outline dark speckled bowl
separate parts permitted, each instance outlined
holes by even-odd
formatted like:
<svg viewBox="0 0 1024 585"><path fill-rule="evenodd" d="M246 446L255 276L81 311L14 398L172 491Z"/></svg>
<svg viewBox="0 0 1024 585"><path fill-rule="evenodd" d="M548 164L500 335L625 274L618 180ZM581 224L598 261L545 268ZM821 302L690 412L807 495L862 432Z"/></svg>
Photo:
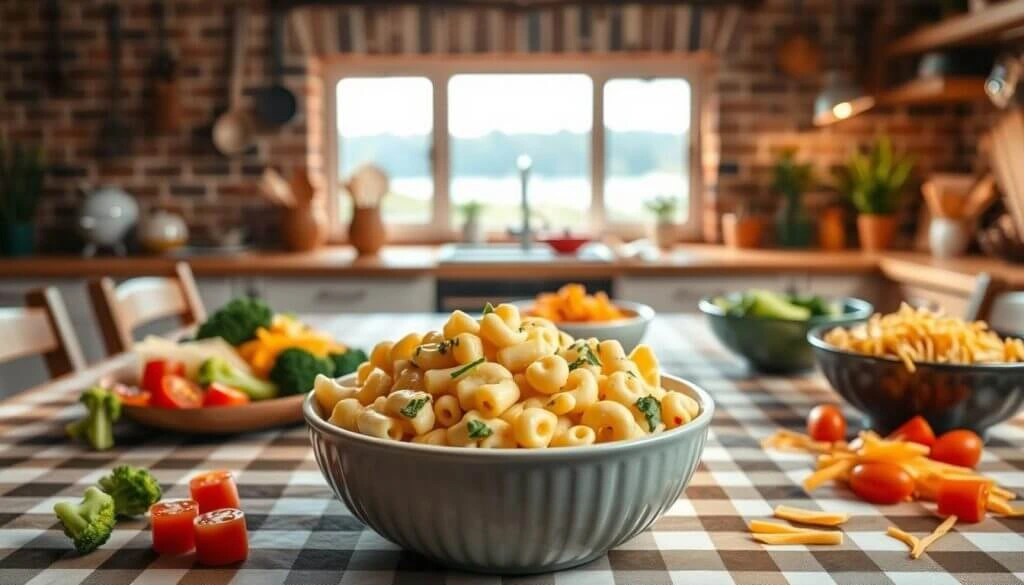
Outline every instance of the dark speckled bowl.
<svg viewBox="0 0 1024 585"><path fill-rule="evenodd" d="M825 324L809 331L807 338L824 375L839 394L867 417L866 424L885 435L916 414L925 417L937 433L959 428L968 428L982 434L988 428L1013 416L1024 404L1024 363L969 365L917 362L915 372L908 371L902 361L891 358L870 356L837 349L824 341L824 336L834 325Z"/></svg>
<svg viewBox="0 0 1024 585"><path fill-rule="evenodd" d="M739 317L726 315L724 311L712 302L712 297L706 297L700 301L699 308L707 317L713 331L720 342L732 351L744 358L756 369L762 372L784 374L811 370L814 366L814 356L806 338L809 329L822 324L835 325L846 325L869 318L874 307L866 301L854 298L836 300L843 306L843 314L837 316L815 317L807 321L799 321L748 316ZM725 298L735 299L741 293L735 293Z"/></svg>

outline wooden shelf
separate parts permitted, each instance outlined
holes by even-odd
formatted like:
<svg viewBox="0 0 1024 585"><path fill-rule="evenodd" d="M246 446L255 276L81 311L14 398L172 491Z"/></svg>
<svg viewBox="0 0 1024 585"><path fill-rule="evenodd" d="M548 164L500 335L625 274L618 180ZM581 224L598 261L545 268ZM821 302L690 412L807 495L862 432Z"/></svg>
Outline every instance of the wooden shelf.
<svg viewBox="0 0 1024 585"><path fill-rule="evenodd" d="M879 104L888 105L905 105L970 102L984 99L986 95L984 91L984 85L985 79L981 77L926 77L912 80L883 91L876 98Z"/></svg>
<svg viewBox="0 0 1024 585"><path fill-rule="evenodd" d="M889 57L922 52L958 44L985 43L991 44L999 41L1001 34L1015 28L1024 26L1024 0L1006 0L980 10L948 18L934 24L925 26L888 44L885 52Z"/></svg>

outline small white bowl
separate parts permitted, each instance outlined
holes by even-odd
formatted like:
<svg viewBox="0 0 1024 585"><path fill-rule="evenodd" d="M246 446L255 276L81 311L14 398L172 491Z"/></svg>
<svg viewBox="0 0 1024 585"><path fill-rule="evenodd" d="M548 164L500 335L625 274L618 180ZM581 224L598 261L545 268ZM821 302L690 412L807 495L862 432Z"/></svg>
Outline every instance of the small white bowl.
<svg viewBox="0 0 1024 585"><path fill-rule="evenodd" d="M619 341L627 353L639 344L646 332L648 325L655 315L654 309L644 304L626 301L612 300L613 304L631 316L619 320L599 322L569 322L565 321L554 323L557 327L575 338L596 338L602 340L611 339ZM536 301L532 300L513 301L523 315L527 315Z"/></svg>
<svg viewBox="0 0 1024 585"><path fill-rule="evenodd" d="M330 487L359 520L385 538L443 565L483 573L524 574L554 571L587 563L651 526L678 499L698 466L715 407L709 394L692 383L663 374L663 387L690 395L701 407L698 416L682 427L638 439L578 447L539 449L471 449L391 441L351 432L327 423L312 392L303 405L317 464ZM341 381L355 383L351 375Z"/></svg>

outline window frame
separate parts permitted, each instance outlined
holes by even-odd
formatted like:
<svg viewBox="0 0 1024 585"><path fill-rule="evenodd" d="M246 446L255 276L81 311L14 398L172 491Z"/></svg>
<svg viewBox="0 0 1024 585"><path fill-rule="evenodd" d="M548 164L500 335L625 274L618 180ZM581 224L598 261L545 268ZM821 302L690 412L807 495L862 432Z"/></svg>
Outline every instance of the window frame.
<svg viewBox="0 0 1024 585"><path fill-rule="evenodd" d="M445 242L457 239L459 226L451 223L449 198L450 176L447 87L449 79L456 74L517 73L582 73L591 77L593 85L590 149L590 175L592 195L587 224L584 228L588 233L634 238L646 235L646 223L606 223L604 196L605 162L604 85L609 79L669 77L686 79L691 89L691 116L688 148L689 194L687 220L680 225L680 239L699 240L703 189L701 150L704 130L702 120L713 82L713 58L705 53L595 53L527 55L515 54L355 56L346 54L325 58L322 63L323 95L323 147L332 243L347 241L346 225L338 219L340 177L338 165L339 139L337 130L336 87L340 79L350 77L383 77L404 76L425 77L431 81L433 90L433 119L430 168L433 174L434 192L431 221L426 224L385 225L389 243L424 243ZM506 237L502 232L492 232L488 236Z"/></svg>

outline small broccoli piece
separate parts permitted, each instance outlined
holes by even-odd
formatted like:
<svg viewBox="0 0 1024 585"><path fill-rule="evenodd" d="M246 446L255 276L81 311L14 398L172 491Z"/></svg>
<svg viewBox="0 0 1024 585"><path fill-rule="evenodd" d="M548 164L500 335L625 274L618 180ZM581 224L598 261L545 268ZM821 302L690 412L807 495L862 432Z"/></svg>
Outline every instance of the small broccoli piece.
<svg viewBox="0 0 1024 585"><path fill-rule="evenodd" d="M124 516L136 516L145 514L149 507L159 501L162 495L161 487L154 477L147 470L127 465L121 465L114 468L110 474L100 479L98 483L101 490L113 498L116 514Z"/></svg>
<svg viewBox="0 0 1024 585"><path fill-rule="evenodd" d="M113 431L113 423L119 419L121 414L121 402L117 395L106 388L95 386L84 391L81 395L79 400L87 407L87 414L85 418L71 423L66 426L66 432L72 438L78 440L85 440L94 450L105 450L114 446Z"/></svg>
<svg viewBox="0 0 1024 585"><path fill-rule="evenodd" d="M360 365L368 359L367 355L363 350L350 348L347 352L332 354L329 357L334 365L334 369L333 376L338 377L343 376L356 371Z"/></svg>
<svg viewBox="0 0 1024 585"><path fill-rule="evenodd" d="M270 328L274 312L263 302L257 299L245 297L235 299L211 315L198 329L196 335L197 340L214 337L220 337L233 346L237 346L256 337L256 332L260 327Z"/></svg>
<svg viewBox="0 0 1024 585"><path fill-rule="evenodd" d="M315 378L319 373L330 377L334 375L334 364L330 359L319 357L301 348L289 348L279 353L269 374L270 380L277 384L282 395L290 395L308 392L313 388Z"/></svg>
<svg viewBox="0 0 1024 585"><path fill-rule="evenodd" d="M85 490L83 500L78 504L71 502L59 502L54 507L54 512L62 524L65 534L72 540L77 551L81 554L86 554L95 550L109 539L115 524L115 507L114 498L94 487L90 487Z"/></svg>
<svg viewBox="0 0 1024 585"><path fill-rule="evenodd" d="M274 398L278 395L278 388L272 383L238 370L223 358L213 357L202 363L197 373L198 382L203 385L207 385L216 382L235 388L247 394L252 401L264 400Z"/></svg>

